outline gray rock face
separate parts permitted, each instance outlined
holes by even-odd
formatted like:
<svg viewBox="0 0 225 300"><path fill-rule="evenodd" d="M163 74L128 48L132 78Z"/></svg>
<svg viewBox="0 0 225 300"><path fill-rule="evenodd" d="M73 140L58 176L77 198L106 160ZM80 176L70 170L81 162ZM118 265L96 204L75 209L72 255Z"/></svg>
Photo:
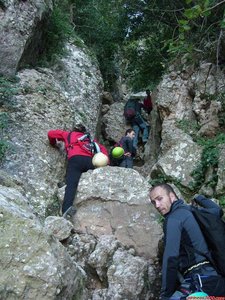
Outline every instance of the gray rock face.
<svg viewBox="0 0 225 300"><path fill-rule="evenodd" d="M186 134L181 130L177 128L175 122L172 120L164 120L162 127L162 138L163 142L162 147L162 154L161 156L153 167L151 171L151 176L156 178L156 175L165 175L169 177L175 178L181 182L184 186L188 186L192 180L190 175L193 170L198 164L200 160L202 151L201 147L196 144L189 135Z"/></svg>
<svg viewBox="0 0 225 300"><path fill-rule="evenodd" d="M147 274L147 263L143 259L139 257L135 257L130 253L120 248L114 254L112 258L112 264L109 268L107 272L108 279L109 285L108 289L103 289L94 291L92 300L114 299L118 300L141 299L145 299L146 295L143 293L144 289L145 282L145 278Z"/></svg>
<svg viewBox="0 0 225 300"><path fill-rule="evenodd" d="M65 219L61 217L50 216L45 219L44 228L47 234L51 236L51 235L53 236L60 241L62 241L70 236L73 227L72 223Z"/></svg>
<svg viewBox="0 0 225 300"><path fill-rule="evenodd" d="M106 139L111 141L118 142L125 133L126 129L130 127L125 123L125 119L123 115L123 111L125 103L119 102L115 102L117 103L112 104L109 109L103 117L102 119L104 130L105 137Z"/></svg>
<svg viewBox="0 0 225 300"><path fill-rule="evenodd" d="M52 0L23 1L19 1L15 0L7 1L0 1L4 4L0 10L0 29L1 27L0 36L1 43L0 54L0 59L1 63L0 70L0 74L9 75L14 75L19 65L20 60L22 57L26 48L31 46L31 40L33 44L32 47L33 49L30 54L34 62L37 55L37 49L40 42L40 38L37 34L39 30L38 31L38 27L41 27L42 23L47 16L47 15L52 8ZM36 48L34 45L36 42Z"/></svg>
<svg viewBox="0 0 225 300"><path fill-rule="evenodd" d="M225 151L225 146L223 145L222 144L219 148L219 155L218 170L217 175L218 173L218 182L216 187L216 191L218 195L223 195L224 197L225 189L225 163L224 159Z"/></svg>
<svg viewBox="0 0 225 300"><path fill-rule="evenodd" d="M77 235L77 234L72 237L68 250L70 254L74 257L80 265L81 261L85 270L89 270L91 268L92 272L87 272L87 285L89 292L89 296L87 299L99 300L110 299L152 299L156 299L156 296L159 291L159 287L154 287L154 283L157 276L156 269L152 261L148 261L142 257L135 255L135 250L131 248L129 250L125 247L112 235L102 235L98 238L93 239L93 235L83 234Z"/></svg>
<svg viewBox="0 0 225 300"><path fill-rule="evenodd" d="M65 164L65 158L60 152L49 145L47 134L48 130L53 129L71 129L74 121L81 122L85 124L88 129L92 134L95 132L101 107L101 93L102 81L100 76L98 77L97 67L91 63L87 55L73 46L68 46L68 56L62 59L63 68L59 71L56 65L54 70L45 69L33 70L24 70L19 73L18 93L15 97L15 104L9 114L11 122L10 127L5 137L9 142L10 147L2 168L16 179L22 181L25 188L25 192L36 212L44 216L48 207L51 207L57 190L57 183L64 180Z"/></svg>
<svg viewBox="0 0 225 300"><path fill-rule="evenodd" d="M116 167L103 167L83 174L78 187L77 197L75 201L78 210L75 216L75 228L89 234L93 234L98 237L102 235L113 235L124 245L134 248L138 255L148 258L154 258L157 252L158 242L161 237L162 230L157 221L157 213L150 204L148 198L148 185L146 180L137 172L133 170Z"/></svg>
<svg viewBox="0 0 225 300"><path fill-rule="evenodd" d="M1 266L0 281L0 293L1 299L70 299L76 293L82 295L83 285L82 287L83 275L80 270L73 262L63 246L56 240L46 235L42 226L32 212L28 205L26 200L19 192L12 188L1 187L0 188L0 215L1 225L0 230L1 234L0 247L0 262Z"/></svg>
<svg viewBox="0 0 225 300"><path fill-rule="evenodd" d="M105 138L110 141L118 141L127 129L123 115L124 102L113 102L111 95L105 92L102 98L103 83L96 63L86 52L72 45L66 44L67 54L51 69L39 68L35 70L24 69L17 74L19 78L18 91L14 98L15 106L3 105L10 118L10 125L4 136L11 146L2 165L0 176L0 219L1 223L0 258L0 299L45 299L120 300L157 299L159 289L154 285L160 274L158 270L158 244L162 236L162 229L158 221L158 214L151 206L148 199L148 181L135 170L108 167L96 169L83 174L79 184L76 201L77 211L72 224L63 218L50 216L46 219L43 226L38 217L43 219L52 207L61 205L58 199L63 197L64 188L59 189L56 184L64 180L65 166L65 154L49 146L47 135L49 129L70 129L75 121L84 123L92 134L96 133L98 125L101 120ZM192 179L190 175L200 160L202 150L185 131L178 127L177 121L198 122L199 128L198 134L202 136L214 136L218 127L218 114L220 110L220 103L208 100L217 92L224 90L224 74L217 74L212 64L202 64L198 70L189 67L177 72L173 70L165 76L158 87L153 116L159 112L157 120L151 117L149 122L156 122L152 126L151 137L145 147L144 156L148 176L154 179L158 174L167 176L179 181L184 187L188 187ZM52 6L51 0L25 1L1 1L0 16L2 46L0 50L1 67L0 72L6 75L15 73L19 66L26 60L36 59L35 50L41 38L40 26L44 25L45 19ZM221 146L219 159L217 193L224 195L224 150ZM212 174L212 170L208 170L208 179ZM99 118L102 111L103 119ZM137 96L144 97L145 93Z"/></svg>
<svg viewBox="0 0 225 300"><path fill-rule="evenodd" d="M171 72L164 76L158 87L158 92L155 100L161 120L158 131L154 127L155 135L161 131L161 141L157 157L155 157L155 151L149 153L149 160L152 164L153 158L155 158L155 164L149 172L151 179L155 179L159 175L165 176L173 180L178 180L182 185L188 189L193 179L191 175L201 161L202 147L197 144L193 137L194 136L214 137L218 130L219 126L219 120L218 115L221 109L221 103L213 98L219 93L224 92L224 83L225 77L222 71L216 69L216 67L210 63L202 63L198 69L186 66L180 71L176 71L171 68ZM207 196L212 195L213 190L207 189ZM219 186L221 186L221 182L219 178ZM205 178L209 178L208 173ZM206 186L203 190L206 191Z"/></svg>
<svg viewBox="0 0 225 300"><path fill-rule="evenodd" d="M139 257L135 257L128 252L122 251L119 248L115 253L113 257L113 263L108 270L107 274L109 279L109 286L108 290L107 295L110 299L115 299L119 300L126 299L138 299L140 295L144 288L144 278L147 272L147 264L144 259Z"/></svg>
<svg viewBox="0 0 225 300"><path fill-rule="evenodd" d="M105 280L107 277L106 270L109 268L112 257L115 252L119 247L120 245L118 241L112 236L103 235L99 237L99 240L97 245L95 249L91 254L88 260L88 264L94 268L95 268L99 277L101 281Z"/></svg>

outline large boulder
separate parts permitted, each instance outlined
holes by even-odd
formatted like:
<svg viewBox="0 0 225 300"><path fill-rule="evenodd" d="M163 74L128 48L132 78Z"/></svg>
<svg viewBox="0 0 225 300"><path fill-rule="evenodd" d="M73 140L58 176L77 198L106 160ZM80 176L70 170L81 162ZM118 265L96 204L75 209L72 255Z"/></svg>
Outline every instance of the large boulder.
<svg viewBox="0 0 225 300"><path fill-rule="evenodd" d="M52 1L50 0L23 1L13 0L10 1L2 0L0 4L0 29L1 27L0 36L1 43L0 54L0 74L9 75L14 75L19 67L20 61L26 52L26 60L29 55L29 63L35 63L38 56L38 53L41 42L41 27L42 29L49 13L52 9Z"/></svg>
<svg viewBox="0 0 225 300"><path fill-rule="evenodd" d="M116 142L120 140L122 136L124 136L126 129L130 128L130 126L126 124L125 119L123 115L124 107L125 103L120 102L116 102L111 105L110 106L108 110L104 115L102 119L103 127L102 125L104 135L107 140Z"/></svg>
<svg viewBox="0 0 225 300"><path fill-rule="evenodd" d="M158 222L159 215L150 204L148 193L149 187L147 182L139 173L134 170L116 167L105 167L96 169L83 174L78 187L77 197L75 203L78 209L74 220L76 229L95 236L108 235L114 235L123 245L134 248L137 254L149 259L157 256L158 243L162 235L162 229Z"/></svg>
<svg viewBox="0 0 225 300"><path fill-rule="evenodd" d="M108 289L97 291L99 290L95 290L93 298L94 300L107 299L123 300L124 299L141 299L142 294L144 290L145 284L145 278L147 275L147 262L142 258L133 256L129 251L125 251L122 249L118 249L114 254L112 258L112 263L107 272L107 275L109 284Z"/></svg>
<svg viewBox="0 0 225 300"><path fill-rule="evenodd" d="M84 276L80 269L72 260L62 245L50 235L46 234L42 226L28 205L28 201L22 194L12 187L6 187L0 186L0 213L1 226L0 230L1 234L0 247L0 265L1 269L0 278L0 291L1 299L44 299L48 300L53 299L71 299L74 294L78 295L82 298Z"/></svg>
<svg viewBox="0 0 225 300"><path fill-rule="evenodd" d="M137 255L134 249L123 245L112 235L100 235L99 237L95 237L91 234L84 233L86 234L76 234L72 236L68 245L68 250L71 256L86 270L90 270L92 271L87 273L87 282L86 286L88 290L89 297L87 299L99 300L110 299L116 299L120 300L127 299L145 299L154 300L158 296L160 288L156 283L159 271L159 267L155 259L154 261L146 259Z"/></svg>
<svg viewBox="0 0 225 300"><path fill-rule="evenodd" d="M157 161L152 168L150 172L151 179L155 179L160 176L170 178L171 180L178 181L184 186L189 186L193 179L192 180L191 174L200 162L201 158L202 148L196 143L192 139L189 135L184 133L183 131L176 127L176 123L172 120L167 119L163 121L162 128L162 132L161 153Z"/></svg>

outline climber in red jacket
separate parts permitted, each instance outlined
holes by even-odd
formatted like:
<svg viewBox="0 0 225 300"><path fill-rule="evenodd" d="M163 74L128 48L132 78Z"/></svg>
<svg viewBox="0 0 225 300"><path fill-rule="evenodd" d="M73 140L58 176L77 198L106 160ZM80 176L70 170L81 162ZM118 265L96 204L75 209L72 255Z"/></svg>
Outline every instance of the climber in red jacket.
<svg viewBox="0 0 225 300"><path fill-rule="evenodd" d="M149 115L150 113L151 112L153 108L151 94L151 92L148 88L146 91L146 96L143 101L143 108Z"/></svg>
<svg viewBox="0 0 225 300"><path fill-rule="evenodd" d="M91 139L90 134L86 132L86 128L81 124L77 124L72 131L54 130L50 130L48 133L48 138L51 145L53 146L57 145L57 141L61 141L64 142L68 160L67 168L66 173L66 186L62 208L62 213L65 218L67 215L72 216L75 212L75 208L73 207L73 203L75 196L80 177L81 177L82 173L94 168L92 161L93 155L98 152L101 152L108 156L107 149L102 145Z"/></svg>

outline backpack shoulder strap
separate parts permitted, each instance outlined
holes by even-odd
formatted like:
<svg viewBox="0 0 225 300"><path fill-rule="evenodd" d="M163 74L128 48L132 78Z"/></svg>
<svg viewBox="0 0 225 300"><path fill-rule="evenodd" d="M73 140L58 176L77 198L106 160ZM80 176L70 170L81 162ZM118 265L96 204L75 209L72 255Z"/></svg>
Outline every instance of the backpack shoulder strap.
<svg viewBox="0 0 225 300"><path fill-rule="evenodd" d="M67 137L67 143L68 143L66 147L65 148L68 153L68 149L72 147L73 147L73 142L71 145L71 139L72 131L70 132L69 133Z"/></svg>
<svg viewBox="0 0 225 300"><path fill-rule="evenodd" d="M69 132L67 139L68 143L68 145L70 145L71 137L72 132Z"/></svg>
<svg viewBox="0 0 225 300"><path fill-rule="evenodd" d="M94 142L94 141L91 137L90 133L85 133L84 135L79 138L78 139L78 143L82 143L83 149L84 147L87 151L92 153L93 154L101 152L99 145L98 146L97 142ZM85 143L86 145L86 146L84 145Z"/></svg>

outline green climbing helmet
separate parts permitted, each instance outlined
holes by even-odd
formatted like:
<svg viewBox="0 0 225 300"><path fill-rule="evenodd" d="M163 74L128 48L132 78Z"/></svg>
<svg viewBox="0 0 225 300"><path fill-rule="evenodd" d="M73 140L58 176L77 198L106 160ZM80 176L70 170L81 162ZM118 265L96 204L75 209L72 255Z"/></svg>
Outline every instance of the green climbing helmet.
<svg viewBox="0 0 225 300"><path fill-rule="evenodd" d="M112 150L112 157L115 158L121 158L124 154L124 149L121 147L118 146L116 147Z"/></svg>

